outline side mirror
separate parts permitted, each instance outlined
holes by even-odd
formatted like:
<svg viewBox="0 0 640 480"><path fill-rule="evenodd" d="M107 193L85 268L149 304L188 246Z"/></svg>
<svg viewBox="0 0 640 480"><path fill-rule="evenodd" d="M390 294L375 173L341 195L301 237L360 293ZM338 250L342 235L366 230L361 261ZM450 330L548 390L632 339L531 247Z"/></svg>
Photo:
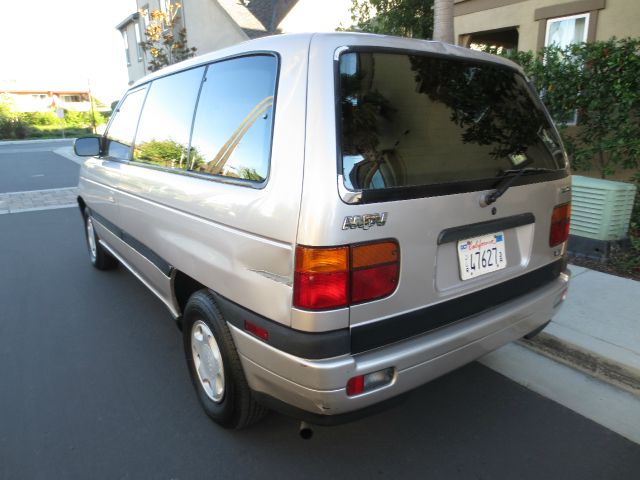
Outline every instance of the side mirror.
<svg viewBox="0 0 640 480"><path fill-rule="evenodd" d="M74 151L76 155L81 156L99 156L101 152L101 139L98 137L83 137L75 140L74 145Z"/></svg>

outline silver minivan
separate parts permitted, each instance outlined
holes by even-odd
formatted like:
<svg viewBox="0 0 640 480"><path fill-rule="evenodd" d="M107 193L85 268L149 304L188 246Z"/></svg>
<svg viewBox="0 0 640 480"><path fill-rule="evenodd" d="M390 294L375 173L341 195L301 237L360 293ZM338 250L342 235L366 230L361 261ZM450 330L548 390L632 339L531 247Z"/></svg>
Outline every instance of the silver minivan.
<svg viewBox="0 0 640 480"><path fill-rule="evenodd" d="M118 105L103 137L77 139L75 153L88 157L81 168L78 202L84 218L90 260L98 270L124 265L168 307L183 332L186 358L199 400L209 416L224 427L240 428L260 419L269 407L317 425L347 421L384 406L411 390L513 340L539 332L565 299L569 278L565 254L570 212L570 182L567 158L554 124L518 66L502 58L436 42L352 33L279 35L251 41L180 63L149 75L132 86Z"/></svg>

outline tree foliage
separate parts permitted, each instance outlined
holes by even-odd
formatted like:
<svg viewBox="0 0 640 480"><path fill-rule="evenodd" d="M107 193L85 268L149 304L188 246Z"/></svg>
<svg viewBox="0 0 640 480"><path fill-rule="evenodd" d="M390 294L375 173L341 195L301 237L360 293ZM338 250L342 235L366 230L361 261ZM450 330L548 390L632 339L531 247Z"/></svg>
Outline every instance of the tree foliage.
<svg viewBox="0 0 640 480"><path fill-rule="evenodd" d="M140 43L142 49L150 54L149 69L155 71L172 64L185 60L194 56L197 48L187 46L187 30L179 26L180 17L178 13L182 5L180 3L169 0L164 0L165 4L164 11L156 9L149 12L145 10L140 10L141 15L150 15L150 21L145 30L146 40Z"/></svg>
<svg viewBox="0 0 640 480"><path fill-rule="evenodd" d="M614 174L616 166L638 168L640 153L640 39L623 39L574 44L561 48L557 46L546 47L537 56L530 52L518 52L505 55L521 65L534 82L552 116L559 125L574 168L581 169L597 168L602 178ZM578 120L576 128L568 128L569 120L574 118L576 111Z"/></svg>
<svg viewBox="0 0 640 480"><path fill-rule="evenodd" d="M431 39L433 35L433 0L352 0L351 12L354 29L366 32L427 39Z"/></svg>
<svg viewBox="0 0 640 480"><path fill-rule="evenodd" d="M198 171L205 162L203 157L196 150L192 148L190 158L186 159L187 146L178 142L169 139L165 140L154 140L156 139L136 145L134 153L134 159L140 161L153 164L164 167L193 171Z"/></svg>

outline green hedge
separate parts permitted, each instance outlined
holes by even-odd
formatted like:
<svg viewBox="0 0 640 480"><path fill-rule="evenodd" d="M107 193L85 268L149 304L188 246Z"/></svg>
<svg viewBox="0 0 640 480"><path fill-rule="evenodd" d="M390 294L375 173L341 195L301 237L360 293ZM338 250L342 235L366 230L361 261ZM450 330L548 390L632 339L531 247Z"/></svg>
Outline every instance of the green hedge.
<svg viewBox="0 0 640 480"><path fill-rule="evenodd" d="M532 52L506 52L505 56L520 64L533 81L547 107L558 124L574 168L578 170L596 168L603 178L612 174L618 166L634 169L639 167L640 147L640 39L629 38L569 45L563 49L556 46L546 48L536 55ZM575 129L565 125L577 110L578 122Z"/></svg>

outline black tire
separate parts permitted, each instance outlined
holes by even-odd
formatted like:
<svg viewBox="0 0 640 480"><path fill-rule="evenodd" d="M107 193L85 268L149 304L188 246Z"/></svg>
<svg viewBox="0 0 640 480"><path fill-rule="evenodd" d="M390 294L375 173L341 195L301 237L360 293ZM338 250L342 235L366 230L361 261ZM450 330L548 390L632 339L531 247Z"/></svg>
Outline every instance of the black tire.
<svg viewBox="0 0 640 480"><path fill-rule="evenodd" d="M85 236L90 260L94 267L100 270L110 270L118 266L118 261L108 252L103 248L99 241L99 238L93 227L93 220L88 209L86 207L83 212Z"/></svg>
<svg viewBox="0 0 640 480"><path fill-rule="evenodd" d="M264 417L268 410L256 402L247 383L238 354L228 327L218 307L212 294L206 290L200 290L191 296L185 308L183 318L183 341L186 359L194 386L200 402L207 415L218 424L228 429L240 429L248 426L258 421ZM198 330L199 322L203 322L209 329L219 350L222 363L222 375L224 379L224 386L221 398L216 401L209 395L216 395L214 391L206 392L195 365L192 339Z"/></svg>

